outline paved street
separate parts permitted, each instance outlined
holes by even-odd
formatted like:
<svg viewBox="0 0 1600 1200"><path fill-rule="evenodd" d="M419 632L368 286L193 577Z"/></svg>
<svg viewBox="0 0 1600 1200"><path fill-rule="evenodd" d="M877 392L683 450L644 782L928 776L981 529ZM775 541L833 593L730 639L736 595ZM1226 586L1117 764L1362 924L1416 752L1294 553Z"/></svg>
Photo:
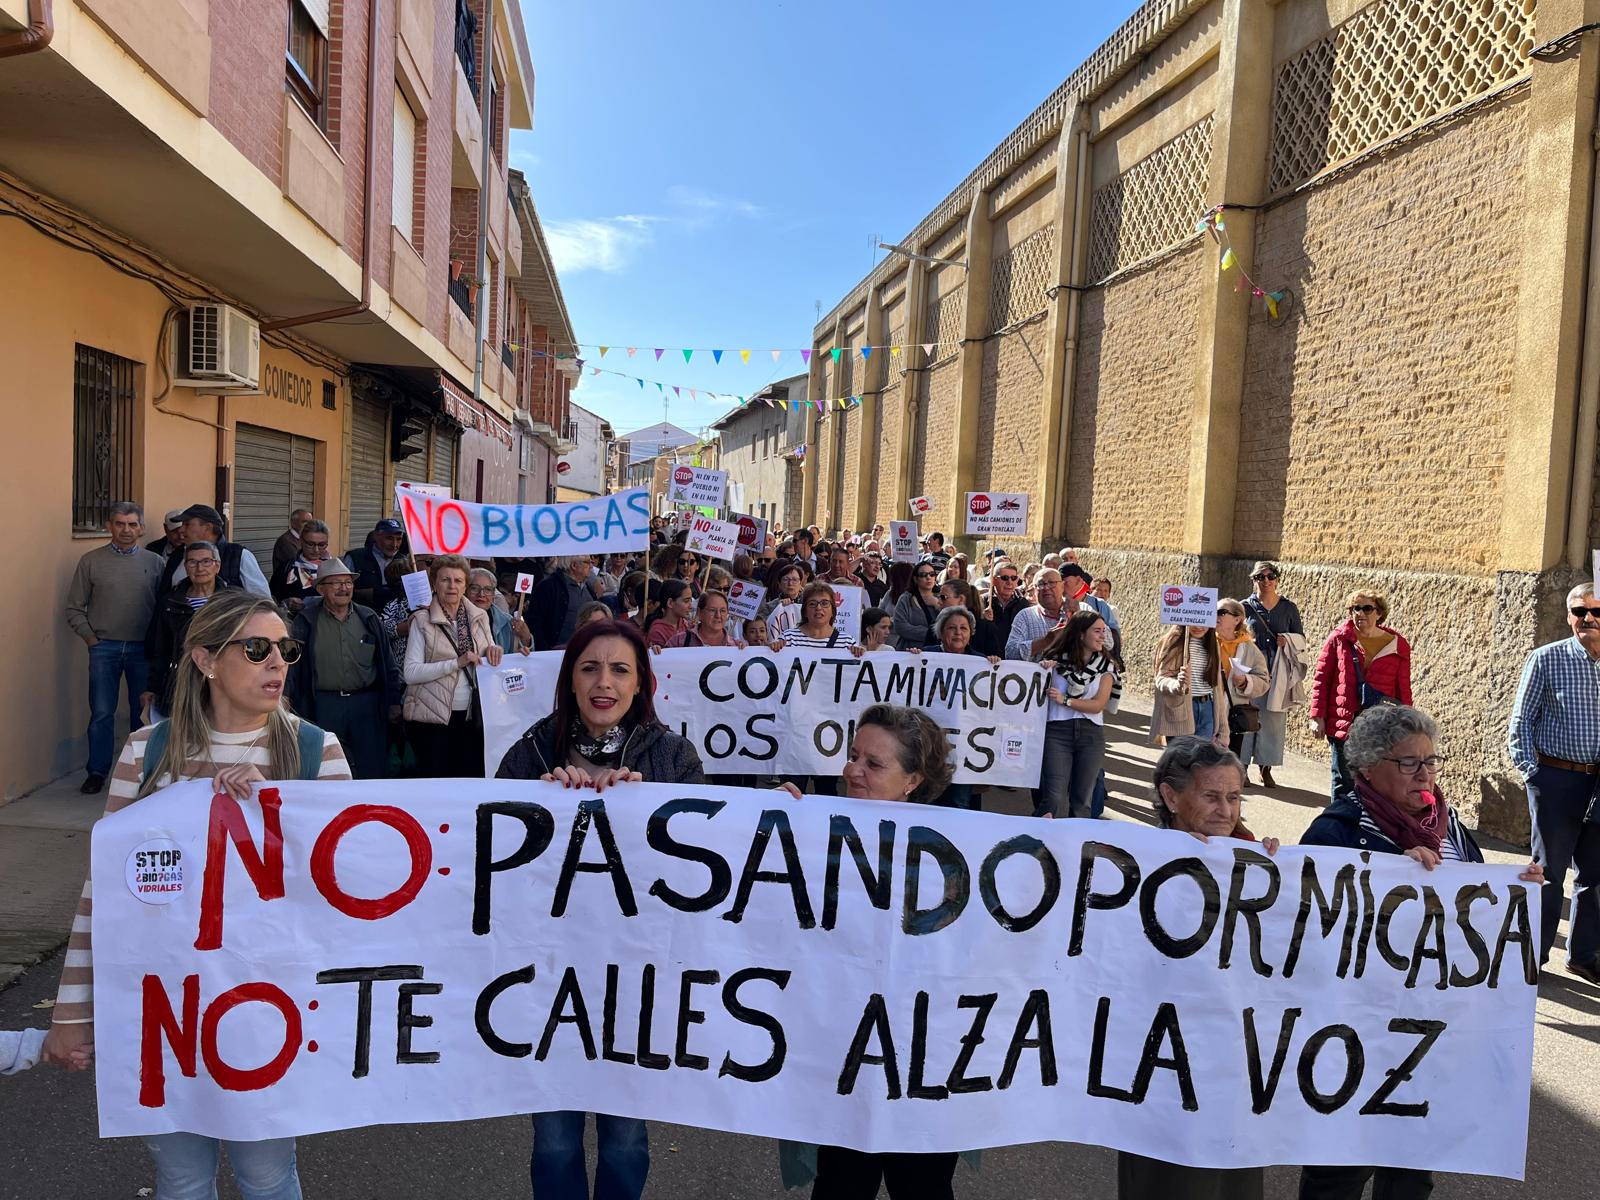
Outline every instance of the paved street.
<svg viewBox="0 0 1600 1200"><path fill-rule="evenodd" d="M1539 993L1527 1184L1458 1176L1442 1178L1436 1196L1469 1198L1596 1196L1600 1146L1600 991L1556 970L1547 975ZM350 1200L412 1196L511 1197L527 1195L528 1126L521 1117L440 1127L418 1126L355 1130L303 1140L300 1170L307 1196ZM0 1123L6 1148L0 1158L0 1199L130 1200L153 1182L148 1157L137 1142L97 1140L91 1077L40 1069L0 1081ZM64 936L87 852L85 830L99 807L60 785L0 808L0 920L6 954L16 956ZM667 1125L654 1125L650 1197L736 1198L782 1196L773 1142ZM987 1151L980 1172L959 1168L956 1189L963 1198L1102 1197L1115 1195L1115 1155L1110 1151L1063 1142ZM1247 801L1246 817L1257 832L1293 840L1320 806L1326 767L1303 759L1279 772L1281 787L1270 797L1256 789ZM1144 718L1129 701L1113 730L1109 771L1117 819L1145 819L1152 750L1143 744ZM0 993L0 1027L45 1024L48 1013L33 1006L53 994L61 963L57 952ZM1278 1200L1294 1197L1296 1171L1282 1167L1269 1173L1268 1196ZM1501 844L1485 848L1495 861L1517 861L1522 855Z"/></svg>

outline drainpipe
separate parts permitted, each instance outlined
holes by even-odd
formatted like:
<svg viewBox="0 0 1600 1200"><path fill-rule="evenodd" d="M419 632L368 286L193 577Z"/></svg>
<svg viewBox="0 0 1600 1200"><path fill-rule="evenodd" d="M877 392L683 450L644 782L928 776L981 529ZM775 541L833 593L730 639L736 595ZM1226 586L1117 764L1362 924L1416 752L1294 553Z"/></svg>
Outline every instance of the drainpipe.
<svg viewBox="0 0 1600 1200"><path fill-rule="evenodd" d="M374 48L377 44L378 10L381 0L368 0L367 43L369 64L364 136L365 142L363 179L362 280L360 301L355 304L309 314L262 322L261 329L265 332L359 315L369 311L372 297L373 216L375 119L378 95L378 77Z"/></svg>
<svg viewBox="0 0 1600 1200"><path fill-rule="evenodd" d="M495 0L484 0L483 51L478 67L481 135L480 184L476 257L476 273L481 281L475 323L476 345L473 382L473 401L478 408L482 407L482 386L489 311L492 298L488 290L489 284L487 253L487 222L489 218L489 190L492 180L492 134L490 105L493 82L493 33Z"/></svg>
<svg viewBox="0 0 1600 1200"><path fill-rule="evenodd" d="M1068 501L1066 482L1071 430L1071 410L1075 393L1081 299L1081 293L1075 290L1068 293L1068 311L1065 361L1061 403L1064 407L1056 453L1056 529L1064 533L1067 527ZM1077 286L1082 282L1083 231L1087 226L1089 168L1088 131L1081 129L1077 132L1076 179L1078 195L1074 213L1074 226L1070 233L1072 241L1068 283Z"/></svg>
<svg viewBox="0 0 1600 1200"><path fill-rule="evenodd" d="M1597 427L1600 422L1600 118L1592 135L1595 148L1595 176L1592 188L1587 290L1584 321L1584 332L1567 531L1567 557L1569 565L1581 569L1590 566L1588 533L1592 498L1594 493Z"/></svg>
<svg viewBox="0 0 1600 1200"><path fill-rule="evenodd" d="M54 34L54 27L51 0L28 0L29 24L22 30L0 35L0 58L15 57L44 50L50 43Z"/></svg>

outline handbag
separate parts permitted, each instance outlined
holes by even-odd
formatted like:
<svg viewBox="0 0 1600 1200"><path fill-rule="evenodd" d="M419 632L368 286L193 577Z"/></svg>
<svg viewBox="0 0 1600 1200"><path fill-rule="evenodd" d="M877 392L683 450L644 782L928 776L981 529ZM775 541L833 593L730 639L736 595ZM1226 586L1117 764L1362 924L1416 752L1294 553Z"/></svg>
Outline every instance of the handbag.
<svg viewBox="0 0 1600 1200"><path fill-rule="evenodd" d="M1235 703L1232 699L1226 672L1223 678L1224 692L1228 699L1228 726L1230 734L1239 735L1256 732L1260 730L1260 712L1255 706L1248 703Z"/></svg>
<svg viewBox="0 0 1600 1200"><path fill-rule="evenodd" d="M1400 701L1367 683L1360 662L1360 657L1353 645L1350 650L1357 686L1357 696L1358 712L1382 705L1399 705Z"/></svg>

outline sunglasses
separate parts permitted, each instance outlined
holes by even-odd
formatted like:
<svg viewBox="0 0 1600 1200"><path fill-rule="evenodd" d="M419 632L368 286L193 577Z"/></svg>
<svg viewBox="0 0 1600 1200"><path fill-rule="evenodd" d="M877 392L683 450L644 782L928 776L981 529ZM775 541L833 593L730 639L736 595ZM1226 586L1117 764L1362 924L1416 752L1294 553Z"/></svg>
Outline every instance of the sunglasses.
<svg viewBox="0 0 1600 1200"><path fill-rule="evenodd" d="M1253 581L1258 581L1269 580L1274 581L1278 579L1279 575L1273 572L1264 572L1250 576Z"/></svg>
<svg viewBox="0 0 1600 1200"><path fill-rule="evenodd" d="M1010 575L1000 575L995 577L997 582L1020 582L1020 576L1014 574Z"/></svg>
<svg viewBox="0 0 1600 1200"><path fill-rule="evenodd" d="M1593 607L1575 606L1570 609L1572 616L1581 620L1584 618L1585 614L1589 617L1600 621L1600 607Z"/></svg>
<svg viewBox="0 0 1600 1200"><path fill-rule="evenodd" d="M239 645L248 661L254 664L261 664L269 658L275 647L285 664L292 665L299 661L303 652L302 644L298 640L288 637L277 639L258 636L231 640L218 647L218 653L229 646Z"/></svg>
<svg viewBox="0 0 1600 1200"><path fill-rule="evenodd" d="M1364 614L1371 613L1376 611L1376 606L1372 604L1350 605L1347 611L1353 613L1360 613Z"/></svg>

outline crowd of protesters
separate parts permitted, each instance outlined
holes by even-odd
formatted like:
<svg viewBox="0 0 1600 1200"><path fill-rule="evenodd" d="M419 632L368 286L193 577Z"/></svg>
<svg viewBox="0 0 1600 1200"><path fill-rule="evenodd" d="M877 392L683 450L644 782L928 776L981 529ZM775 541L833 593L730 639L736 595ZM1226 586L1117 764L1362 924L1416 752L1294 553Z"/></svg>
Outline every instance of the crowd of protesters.
<svg viewBox="0 0 1600 1200"><path fill-rule="evenodd" d="M1146 647L1125 640L1109 577L1093 577L1068 549L1023 564L996 547L975 564L930 532L916 562L892 562L883 525L863 534L800 528L721 565L706 562L656 518L647 552L541 561L411 557L399 521L381 519L362 545L336 554L327 523L300 509L274 547L270 575L206 504L166 514L162 538L146 548L138 505L113 505L109 544L85 554L68 591L66 620L89 647L90 720L84 793L110 788L112 811L177 778L208 777L240 797L265 777L483 776L482 714L473 667L537 649L563 652L552 712L516 741L492 774L604 790L635 782L705 783L694 744L663 727L653 708L653 656L676 646L717 646L775 655L806 647L859 655L885 650L1031 661L1050 669L1049 708L1034 815L1088 820L1105 815L1106 717L1118 710L1129 655L1146 655L1154 685L1149 738L1164 743L1148 817L1187 836L1254 838L1241 812L1251 766L1270 790L1296 709L1330 748L1329 800L1302 842L1407 855L1424 867L1483 858L1440 786L1439 727L1413 704L1409 642L1389 622L1387 597L1369 588L1348 595L1343 619L1314 651L1276 563L1256 562L1249 596L1219 600L1215 624L1167 627ZM1565 597L1570 638L1536 649L1524 665L1507 736L1512 761L1528 786L1535 856L1522 878L1543 886L1543 965L1553 948L1569 868L1575 871L1567 971L1600 984L1600 600L1583 584ZM782 780L787 789L886 801L982 807L981 793L951 781L949 741L925 714L878 705L861 716L842 777ZM815 1179L813 1196L951 1195L956 1154L868 1155L836 1147L786 1147L785 1180ZM93 1050L88 886L44 1059L81 1068ZM1125 1153L1118 1164L1121 1196L1261 1196L1261 1171L1202 1171ZM583 1149L584 1113L535 1114L531 1176L536 1198L589 1195ZM599 1115L599 1196L638 1197L650 1166L645 1122ZM1429 1194L1429 1174L1384 1168L1304 1167L1301 1197L1355 1200L1370 1179L1393 1200ZM210 1187L219 1152L211 1138L149 1138L164 1196ZM297 1197L293 1142L229 1144L235 1173L249 1195ZM734 618L727 593L734 579L767 588L756 617ZM859 633L841 628L835 586L865 590ZM132 732L114 766L116 712L125 686ZM413 610L402 577L425 570L430 600Z"/></svg>

